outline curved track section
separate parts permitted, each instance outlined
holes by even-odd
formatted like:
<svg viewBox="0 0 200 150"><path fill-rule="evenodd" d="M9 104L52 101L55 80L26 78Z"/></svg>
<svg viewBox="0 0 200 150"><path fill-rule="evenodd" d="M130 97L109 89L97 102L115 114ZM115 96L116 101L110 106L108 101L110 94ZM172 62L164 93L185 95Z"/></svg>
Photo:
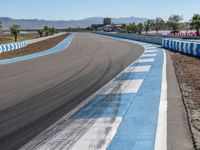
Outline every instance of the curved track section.
<svg viewBox="0 0 200 150"><path fill-rule="evenodd" d="M28 142L39 133L63 116L104 85L140 56L144 51L142 47L134 44L105 38L97 35L84 33L80 34L76 34L70 46L66 50L53 54L21 62L4 65L0 65L0 85L0 147L3 149L16 149Z"/></svg>

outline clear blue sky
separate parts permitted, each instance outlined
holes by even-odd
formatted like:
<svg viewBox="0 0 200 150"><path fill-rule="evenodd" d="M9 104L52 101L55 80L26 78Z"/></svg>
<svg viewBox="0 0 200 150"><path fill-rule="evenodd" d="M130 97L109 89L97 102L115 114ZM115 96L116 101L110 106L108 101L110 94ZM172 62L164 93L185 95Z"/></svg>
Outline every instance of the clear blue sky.
<svg viewBox="0 0 200 150"><path fill-rule="evenodd" d="M132 16L150 18L154 18L158 16L162 17L166 20L170 14L178 14L183 16L185 20L189 20L191 16L195 13L200 13L200 0L2 0L1 4L0 13L0 17L11 17L17 19L31 19L35 18L39 19L58 20L62 20L81 19L89 17L128 17Z"/></svg>

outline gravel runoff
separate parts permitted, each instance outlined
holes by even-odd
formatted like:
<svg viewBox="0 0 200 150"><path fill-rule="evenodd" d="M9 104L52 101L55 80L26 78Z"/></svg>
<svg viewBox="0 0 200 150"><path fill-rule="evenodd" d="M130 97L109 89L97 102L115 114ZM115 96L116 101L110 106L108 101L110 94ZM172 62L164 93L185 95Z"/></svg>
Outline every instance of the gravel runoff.
<svg viewBox="0 0 200 150"><path fill-rule="evenodd" d="M52 38L48 39L38 42L31 44L28 45L28 46L14 51L2 53L0 55L0 60L4 59L8 59L12 58L26 55L35 53L49 49L55 46L65 39L69 34L70 33L68 33Z"/></svg>
<svg viewBox="0 0 200 150"><path fill-rule="evenodd" d="M200 150L200 68L199 63L200 65L200 59L188 56L178 53L172 53L171 55L176 71L177 76L180 86L183 98L188 115L189 123L191 127L191 130L196 150Z"/></svg>

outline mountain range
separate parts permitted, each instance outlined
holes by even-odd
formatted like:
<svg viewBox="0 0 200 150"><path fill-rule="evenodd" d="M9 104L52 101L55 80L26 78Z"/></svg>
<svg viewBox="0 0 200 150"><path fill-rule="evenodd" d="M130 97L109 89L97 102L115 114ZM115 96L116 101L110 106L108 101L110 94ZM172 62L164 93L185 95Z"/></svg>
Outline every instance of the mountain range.
<svg viewBox="0 0 200 150"><path fill-rule="evenodd" d="M3 29L7 29L14 24L19 24L24 29L40 29L44 27L45 26L54 27L58 29L62 29L72 27L87 27L92 25L93 24L102 24L103 22L103 17L93 17L84 19L76 20L68 20L70 21L60 20L56 21L50 20L29 19L14 19L6 17L0 17L0 21L2 22ZM132 22L138 23L142 23L147 20L146 18L132 17L123 17L119 18L112 18L112 23L120 24L127 23L134 23Z"/></svg>

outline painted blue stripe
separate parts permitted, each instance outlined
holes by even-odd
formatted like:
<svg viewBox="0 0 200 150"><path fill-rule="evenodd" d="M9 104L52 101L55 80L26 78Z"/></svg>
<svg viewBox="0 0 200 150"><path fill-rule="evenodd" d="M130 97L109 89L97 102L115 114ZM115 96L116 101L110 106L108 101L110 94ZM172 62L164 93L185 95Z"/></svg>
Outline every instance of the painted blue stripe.
<svg viewBox="0 0 200 150"><path fill-rule="evenodd" d="M97 118L112 117L123 117L125 114L131 102L134 98L136 94L134 93L130 93L132 94L118 94L100 95L96 96L95 98L91 100L91 102L86 105L82 108L69 119L89 119L93 118L93 119Z"/></svg>
<svg viewBox="0 0 200 150"><path fill-rule="evenodd" d="M194 45L194 43L191 43L190 45L190 49L189 47L191 55L194 55L193 51Z"/></svg>
<svg viewBox="0 0 200 150"><path fill-rule="evenodd" d="M24 56L13 58L12 59L0 60L0 64L7 64L17 62L26 60L40 57L51 54L56 53L63 50L67 48L72 40L73 40L74 34L69 35L64 41L63 41L59 44L53 48L51 48L51 49L36 53Z"/></svg>
<svg viewBox="0 0 200 150"><path fill-rule="evenodd" d="M189 49L188 51L189 47L189 43L186 43L186 54L190 54Z"/></svg>
<svg viewBox="0 0 200 150"><path fill-rule="evenodd" d="M158 117L160 98L162 78L163 58L164 58L163 53L163 51L159 51L159 56L152 65L151 70L147 75L140 89L135 97L135 98L130 105L128 110L126 113L125 117L124 117L120 126L112 142L109 146L108 150L123 150L121 149L128 150L152 150L154 149L156 133Z"/></svg>
<svg viewBox="0 0 200 150"><path fill-rule="evenodd" d="M137 63L130 65L134 67L135 66L149 66L153 63L151 62L144 62L140 63Z"/></svg>
<svg viewBox="0 0 200 150"><path fill-rule="evenodd" d="M177 51L179 51L179 47L180 43L181 42L177 41Z"/></svg>
<svg viewBox="0 0 200 150"><path fill-rule="evenodd" d="M154 59L158 56L142 56L141 59Z"/></svg>
<svg viewBox="0 0 200 150"><path fill-rule="evenodd" d="M200 44L197 44L196 53L197 51L197 56L200 57Z"/></svg>

